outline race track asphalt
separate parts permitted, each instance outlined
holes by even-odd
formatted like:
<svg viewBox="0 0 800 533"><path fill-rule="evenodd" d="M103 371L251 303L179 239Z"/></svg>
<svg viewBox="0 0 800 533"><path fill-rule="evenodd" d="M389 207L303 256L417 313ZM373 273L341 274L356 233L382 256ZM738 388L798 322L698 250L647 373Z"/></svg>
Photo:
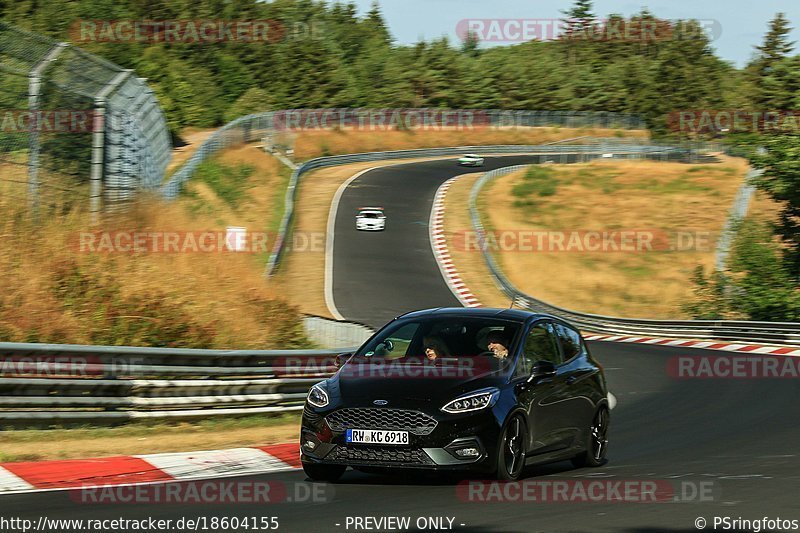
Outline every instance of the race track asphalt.
<svg viewBox="0 0 800 533"><path fill-rule="evenodd" d="M605 368L609 386L619 402L612 415L608 463L597 469L575 469L567 462L529 469L527 481L651 481L677 491L658 503L568 501L558 503L535 501L495 502L465 501L458 480L399 476L383 477L348 471L338 484L310 483L301 471L224 479L228 482L269 482L284 489L294 501L268 504L115 503L84 504L75 493L60 491L0 496L0 516L36 519L43 515L49 518L144 518L279 517L279 531L377 531L348 525L348 517L410 517L413 531L420 517L452 517L454 531L643 531L696 531L695 520L703 517L711 527L714 517L757 519L764 517L800 520L797 491L800 486L800 390L797 379L675 379L667 370L670 359L681 355L737 357L730 353L652 345L591 342L589 347ZM346 318L376 326L409 309L459 304L441 278L431 252L427 226L434 191L448 178L468 171L450 160L399 165L367 172L344 191L335 224L334 269L334 299L339 310ZM383 205L389 217L385 233L355 232L354 215L360 205ZM531 161L524 157L489 158L483 170ZM250 532L253 528L224 529ZM317 501L308 501L314 490Z"/></svg>
<svg viewBox="0 0 800 533"><path fill-rule="evenodd" d="M300 471L236 478L237 482L267 481L281 486L298 501L259 505L243 503L221 505L149 503L84 504L76 494L62 491L0 496L0 516L36 519L43 515L52 518L152 518L277 516L281 531L357 531L346 527L348 517L408 516L413 520L429 516L454 518L454 531L695 531L694 520L700 516L711 522L714 516L800 519L797 490L800 485L800 394L796 380L681 380L670 377L666 371L669 358L678 355L718 355L722 352L654 346L594 342L589 347L605 367L611 389L619 400L613 412L608 464L596 469L574 469L566 462L530 469L527 481L586 481L592 479L668 483L690 501L649 503L619 502L502 502L464 501L459 495L459 480L372 476L349 470L338 484L309 483ZM708 491L708 502L689 498L697 487ZM301 497L316 489L318 501L312 503Z"/></svg>
<svg viewBox="0 0 800 533"><path fill-rule="evenodd" d="M465 173L489 171L501 167L538 162L540 156L487 157L483 168L459 167L454 159L402 164L378 168L360 175L346 188L339 201L334 230L332 295L337 309L344 318L377 328L400 314L413 310L435 307L461 306L441 276L432 252L429 236L429 219L436 190L448 179ZM381 232L356 231L355 216L361 206L383 206L387 217L386 229Z"/></svg>

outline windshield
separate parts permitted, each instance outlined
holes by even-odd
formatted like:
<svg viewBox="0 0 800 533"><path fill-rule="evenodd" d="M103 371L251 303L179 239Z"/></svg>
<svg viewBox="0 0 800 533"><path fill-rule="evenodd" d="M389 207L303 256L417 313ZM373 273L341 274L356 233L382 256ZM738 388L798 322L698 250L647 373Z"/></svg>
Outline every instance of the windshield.
<svg viewBox="0 0 800 533"><path fill-rule="evenodd" d="M359 214L360 217L365 218L375 219L379 218L383 215L382 214L377 212L363 212Z"/></svg>
<svg viewBox="0 0 800 533"><path fill-rule="evenodd" d="M520 325L516 323L503 320L478 318L448 317L427 317L417 320L405 321L390 325L372 339L356 353L356 359L360 362L395 360L412 362L441 364L456 363L463 358L485 358L510 362Z"/></svg>

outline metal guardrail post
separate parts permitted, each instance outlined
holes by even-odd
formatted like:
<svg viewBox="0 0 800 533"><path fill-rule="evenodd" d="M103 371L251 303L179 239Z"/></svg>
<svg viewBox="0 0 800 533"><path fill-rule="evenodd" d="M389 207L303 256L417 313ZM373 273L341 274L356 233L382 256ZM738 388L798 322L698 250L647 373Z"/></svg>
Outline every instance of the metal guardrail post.
<svg viewBox="0 0 800 533"><path fill-rule="evenodd" d="M62 42L55 45L39 63L35 65L29 74L29 84L28 107L33 117L30 124L34 125L29 134L28 193L30 208L34 216L38 215L39 203L39 159L40 151L38 110L42 75L47 68L61 53L69 44Z"/></svg>
<svg viewBox="0 0 800 533"><path fill-rule="evenodd" d="M104 158L105 140L107 128L107 98L115 88L131 75L131 69L118 73L113 80L106 85L102 91L94 97L94 110L95 114L93 123L92 144L92 154L90 184L90 209L93 223L97 223L102 202L102 188L105 162Z"/></svg>

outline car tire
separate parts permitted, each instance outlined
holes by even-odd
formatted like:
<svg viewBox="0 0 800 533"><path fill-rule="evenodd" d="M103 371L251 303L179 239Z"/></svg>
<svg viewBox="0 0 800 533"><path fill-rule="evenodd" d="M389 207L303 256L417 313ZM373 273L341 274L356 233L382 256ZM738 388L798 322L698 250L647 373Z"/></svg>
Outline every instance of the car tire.
<svg viewBox="0 0 800 533"><path fill-rule="evenodd" d="M304 463L301 464L307 477L312 481L320 481L335 482L340 478L347 468L345 465L336 465Z"/></svg>
<svg viewBox="0 0 800 533"><path fill-rule="evenodd" d="M495 477L499 480L510 481L517 481L521 476L525 466L525 461L527 434L525 422L521 414L518 413L513 415L509 418L502 431L497 452L497 460L495 473Z"/></svg>
<svg viewBox="0 0 800 533"><path fill-rule="evenodd" d="M608 445L608 431L610 423L610 414L607 406L602 406L596 412L590 424L587 436L585 451L573 458L572 461L573 465L578 468L587 467L596 467L605 464Z"/></svg>

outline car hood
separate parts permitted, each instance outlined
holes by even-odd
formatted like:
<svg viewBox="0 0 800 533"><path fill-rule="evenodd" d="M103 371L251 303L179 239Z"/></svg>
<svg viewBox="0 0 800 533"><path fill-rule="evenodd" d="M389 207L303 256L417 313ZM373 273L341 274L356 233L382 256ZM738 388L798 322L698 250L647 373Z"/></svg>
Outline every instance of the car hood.
<svg viewBox="0 0 800 533"><path fill-rule="evenodd" d="M498 387L507 381L506 372L501 370L467 368L445 365L394 365L388 368L366 363L357 363L349 362L331 380L329 389L345 403L361 404L365 401L388 400L391 406L393 401L412 400L445 404L461 394L484 388L494 386Z"/></svg>

